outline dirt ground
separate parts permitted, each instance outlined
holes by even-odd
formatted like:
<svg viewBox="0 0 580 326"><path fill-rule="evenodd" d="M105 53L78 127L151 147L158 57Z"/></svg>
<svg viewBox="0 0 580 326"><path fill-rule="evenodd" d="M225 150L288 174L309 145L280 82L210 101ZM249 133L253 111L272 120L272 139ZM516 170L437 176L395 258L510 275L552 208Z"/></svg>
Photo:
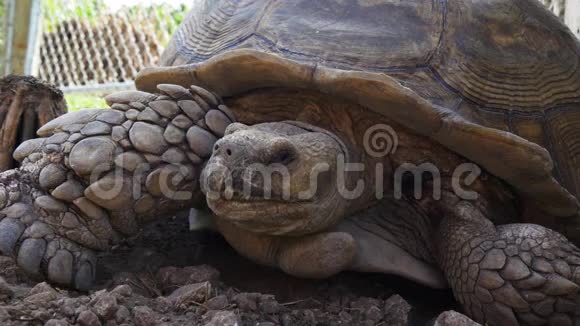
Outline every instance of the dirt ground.
<svg viewBox="0 0 580 326"><path fill-rule="evenodd" d="M0 275L5 279L0 281L0 325L96 325L136 325L140 326L159 325L200 325L207 326L240 325L264 326L277 325L475 325L472 321L457 313L448 312L437 318L443 311L459 310L450 292L427 289L400 278L372 274L344 273L325 280L304 280L291 277L278 271L253 264L236 254L219 235L208 232L189 232L186 218L174 218L156 223L148 227L138 236L99 257L97 288L90 293L81 293L52 287L45 283L39 283L24 277L9 257L0 257Z"/></svg>

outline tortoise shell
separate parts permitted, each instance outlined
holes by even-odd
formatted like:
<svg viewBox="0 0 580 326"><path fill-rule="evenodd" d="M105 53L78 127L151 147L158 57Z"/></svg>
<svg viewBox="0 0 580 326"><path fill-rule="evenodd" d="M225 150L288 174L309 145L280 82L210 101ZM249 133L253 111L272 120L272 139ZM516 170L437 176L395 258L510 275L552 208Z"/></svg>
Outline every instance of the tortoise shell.
<svg viewBox="0 0 580 326"><path fill-rule="evenodd" d="M158 83L195 84L214 90L222 96L231 96L261 87L291 87L313 89L352 100L437 141L452 150L475 162L513 186L521 196L554 217L578 216L580 189L580 44L567 28L537 1L521 0L404 0L299 0L287 1L265 0L205 0L195 2L193 9L177 31L161 59L161 67L143 70L135 83L140 90L153 91Z"/></svg>

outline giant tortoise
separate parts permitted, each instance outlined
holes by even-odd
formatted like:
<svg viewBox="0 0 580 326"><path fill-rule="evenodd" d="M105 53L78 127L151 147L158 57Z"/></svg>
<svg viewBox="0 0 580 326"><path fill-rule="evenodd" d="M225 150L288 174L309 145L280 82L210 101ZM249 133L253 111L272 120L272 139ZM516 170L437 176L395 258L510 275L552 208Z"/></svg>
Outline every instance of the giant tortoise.
<svg viewBox="0 0 580 326"><path fill-rule="evenodd" d="M95 272L93 250L105 250L125 235L133 234L146 221L188 206L211 209L216 227L236 250L250 259L300 277L322 278L347 270L396 274L432 287L450 287L466 312L477 321L493 325L569 325L580 323L580 250L566 238L578 239L580 179L580 74L578 70L580 46L570 32L535 0L454 0L432 1L358 0L200 0L174 36L158 67L144 70L135 83L141 91L114 94L107 99L113 110L69 114L55 120L38 131L42 138L22 144L15 153L24 166L0 175L3 219L0 223L0 251L14 254L25 271L64 285L87 289Z"/></svg>

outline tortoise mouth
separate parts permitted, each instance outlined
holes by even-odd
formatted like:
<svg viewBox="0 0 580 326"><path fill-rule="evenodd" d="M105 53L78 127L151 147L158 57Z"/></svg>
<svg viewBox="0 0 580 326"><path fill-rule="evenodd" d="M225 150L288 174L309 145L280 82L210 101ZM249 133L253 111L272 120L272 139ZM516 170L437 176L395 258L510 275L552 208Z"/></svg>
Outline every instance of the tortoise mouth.
<svg viewBox="0 0 580 326"><path fill-rule="evenodd" d="M209 207L217 216L234 224L241 228L254 233L258 233L270 235L279 235L302 234L305 227L311 219L309 217L314 204L308 201L303 201L291 202L272 199L253 199L249 200L227 199L220 199L208 200Z"/></svg>
<svg viewBox="0 0 580 326"><path fill-rule="evenodd" d="M268 199L256 197L254 198L233 198L229 199L225 198L212 199L208 199L208 203L211 209L218 215L228 219L245 220L250 220L259 219L266 214L286 215L291 216L298 211L303 211L307 205L314 203L309 200L287 200L274 198Z"/></svg>

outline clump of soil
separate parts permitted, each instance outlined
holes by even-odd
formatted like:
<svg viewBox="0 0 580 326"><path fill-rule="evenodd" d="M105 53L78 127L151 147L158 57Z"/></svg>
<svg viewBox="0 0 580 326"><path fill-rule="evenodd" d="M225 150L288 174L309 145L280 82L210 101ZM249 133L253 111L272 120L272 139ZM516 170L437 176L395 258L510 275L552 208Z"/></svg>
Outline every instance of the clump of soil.
<svg viewBox="0 0 580 326"><path fill-rule="evenodd" d="M98 286L90 293L82 293L53 287L46 283L36 283L24 277L10 258L0 256L0 325L45 325L49 326L72 325L92 326L136 325L140 326L159 325L194 325L211 326L234 325L411 325L458 325L456 320L462 320L461 325L471 325L471 321L460 314L448 312L435 321L444 310L457 309L449 292L430 290L401 279L381 275L346 273L324 280L304 280L293 278L275 270L256 265L240 257L216 233L189 233L185 219L163 220L145 229L138 237L131 239L111 252L101 254L98 271Z"/></svg>

